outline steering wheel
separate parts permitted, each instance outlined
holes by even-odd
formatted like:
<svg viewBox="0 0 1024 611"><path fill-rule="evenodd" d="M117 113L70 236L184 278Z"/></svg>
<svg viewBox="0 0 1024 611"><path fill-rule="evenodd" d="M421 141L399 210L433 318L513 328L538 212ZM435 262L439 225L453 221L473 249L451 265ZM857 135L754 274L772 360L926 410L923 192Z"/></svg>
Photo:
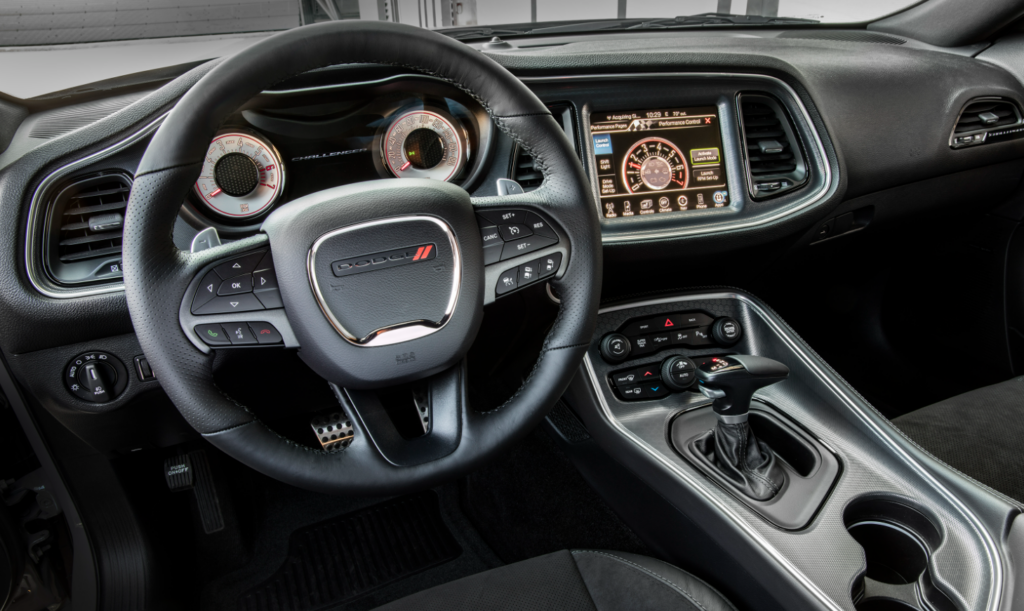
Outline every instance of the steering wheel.
<svg viewBox="0 0 1024 611"><path fill-rule="evenodd" d="M602 268L600 231L592 192L570 140L542 102L514 76L479 51L429 30L399 24L352 21L317 24L276 34L215 66L176 104L152 139L137 171L124 222L125 291L132 321L142 347L161 384L188 423L217 448L254 469L292 485L327 493L393 494L431 486L468 472L520 439L543 419L578 370L596 323ZM196 253L182 251L172 242L172 229L183 201L198 176L210 142L221 123L257 94L286 79L318 68L350 63L395 65L443 79L475 98L500 128L533 157L545 180L535 192L503 197L471 198L463 188L435 180L385 179L331 188L291 201L271 213L255 236ZM214 384L212 352L193 341L182 317L202 272L221 261L270 250L284 311L304 363L332 384L353 430L352 442L340 452L310 447L281 436ZM515 394L497 409L476 412L467 400L465 357L483 319L485 263L477 214L500 207L542 213L569 239L566 257L550 284L561 305L532 371ZM431 419L428 433L408 441L399 435L378 403L357 400L368 390L426 378ZM437 247L428 265L404 265L348 275L334 273L359 256L430 244Z"/></svg>

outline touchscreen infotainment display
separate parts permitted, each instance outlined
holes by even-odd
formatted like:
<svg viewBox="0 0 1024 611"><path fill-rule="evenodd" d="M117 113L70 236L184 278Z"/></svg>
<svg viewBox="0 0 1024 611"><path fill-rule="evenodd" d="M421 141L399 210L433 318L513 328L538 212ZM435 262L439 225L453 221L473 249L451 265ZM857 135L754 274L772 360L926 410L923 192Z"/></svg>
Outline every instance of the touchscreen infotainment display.
<svg viewBox="0 0 1024 611"><path fill-rule="evenodd" d="M730 203L722 151L720 128L716 106L626 112L596 113L591 115L591 131L602 213L608 219L724 207Z"/></svg>

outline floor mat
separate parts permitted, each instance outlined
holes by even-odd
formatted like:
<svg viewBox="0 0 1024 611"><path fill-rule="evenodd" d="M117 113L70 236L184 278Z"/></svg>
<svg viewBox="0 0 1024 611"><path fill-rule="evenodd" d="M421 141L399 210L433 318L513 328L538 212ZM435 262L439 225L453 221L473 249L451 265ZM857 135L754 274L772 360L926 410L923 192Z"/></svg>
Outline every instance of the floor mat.
<svg viewBox="0 0 1024 611"><path fill-rule="evenodd" d="M442 518L437 495L432 490L392 500L349 514L297 530L290 536L287 559L270 578L243 594L238 602L238 611L311 611L338 606L369 592L457 558L463 551Z"/></svg>

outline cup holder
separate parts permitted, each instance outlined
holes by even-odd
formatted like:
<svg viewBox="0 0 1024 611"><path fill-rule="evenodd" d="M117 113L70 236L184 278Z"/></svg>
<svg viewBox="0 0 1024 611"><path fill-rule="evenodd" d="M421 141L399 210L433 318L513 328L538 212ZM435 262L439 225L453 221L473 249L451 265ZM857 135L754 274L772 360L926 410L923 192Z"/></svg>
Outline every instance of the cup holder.
<svg viewBox="0 0 1024 611"><path fill-rule="evenodd" d="M913 533L898 525L877 521L863 521L847 526L849 533L864 549L867 563L866 577L882 583L891 584L908 584L916 582L927 567L928 552L923 543Z"/></svg>
<svg viewBox="0 0 1024 611"><path fill-rule="evenodd" d="M948 597L933 586L928 564L930 555L942 542L941 532L928 517L902 500L891 497L868 497L852 502L844 512L844 523L849 533L863 548L867 565L865 573L854 585L852 595L857 611L897 611L934 609L944 611L955 611L956 607Z"/></svg>

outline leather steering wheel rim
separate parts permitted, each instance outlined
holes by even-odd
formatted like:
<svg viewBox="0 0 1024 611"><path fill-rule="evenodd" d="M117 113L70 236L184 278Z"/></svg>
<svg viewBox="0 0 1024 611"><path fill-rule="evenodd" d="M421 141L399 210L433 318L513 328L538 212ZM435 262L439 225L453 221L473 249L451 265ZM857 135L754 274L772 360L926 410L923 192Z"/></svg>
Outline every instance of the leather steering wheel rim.
<svg viewBox="0 0 1024 611"><path fill-rule="evenodd" d="M540 423L576 373L596 325L602 267L600 231L592 191L573 146L543 103L519 80L481 52L430 30L390 23L350 21L318 24L279 33L222 62L204 77L176 104L152 139L136 175L124 223L125 289L132 321L142 347L165 391L191 426L216 447L262 473L302 488L332 493L391 494L434 485L470 471L515 442ZM177 249L170 235L179 209L199 173L209 143L223 121L255 95L283 80L321 67L353 63L371 63L398 66L440 78L468 93L481 104L499 128L533 156L545 179L541 188L525 195L473 199L475 209L497 206L538 209L555 221L570 239L566 272L550 282L560 301L559 312L534 367L521 387L501 408L477 413L467 406L463 387L453 390L460 405L457 438L450 453L425 462L400 466L388 460L362 428L366 423L354 414L355 441L344 451L331 453L305 446L278 435L243 406L217 388L213 377L212 354L204 354L187 339L177 318L182 297L198 271L216 261L269 244L268 235L262 234L195 254ZM461 384L462 369L453 374Z"/></svg>

